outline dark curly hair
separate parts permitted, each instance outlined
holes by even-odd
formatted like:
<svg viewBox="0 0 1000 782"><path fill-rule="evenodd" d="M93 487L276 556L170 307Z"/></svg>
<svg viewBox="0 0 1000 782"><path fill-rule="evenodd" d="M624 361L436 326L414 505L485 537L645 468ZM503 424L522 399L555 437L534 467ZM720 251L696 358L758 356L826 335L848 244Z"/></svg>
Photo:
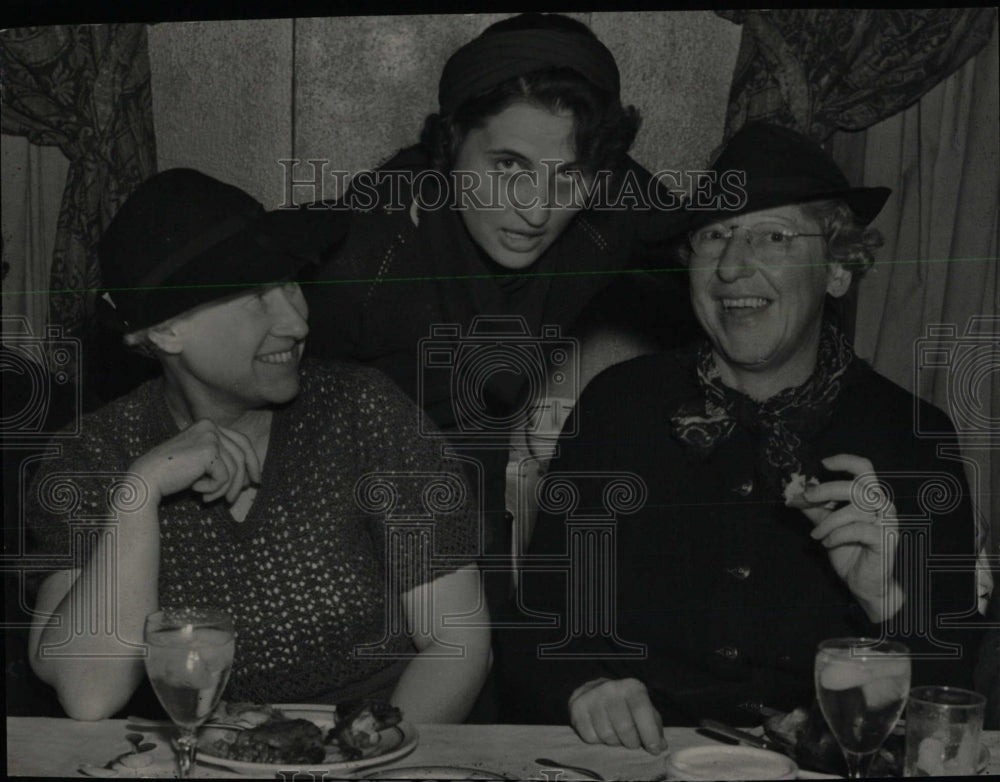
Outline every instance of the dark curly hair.
<svg viewBox="0 0 1000 782"><path fill-rule="evenodd" d="M623 106L617 96L597 87L576 71L568 68L548 68L513 78L465 102L450 115L431 114L426 118L420 140L430 156L435 168L443 172L450 171L457 152L468 133L516 102L525 100L555 113L571 112L575 120L575 154L584 172L591 173L606 168L619 168L635 138L641 120L635 106ZM587 26L571 18L555 14L523 14L491 25L483 34L533 29L547 29L585 34L596 38Z"/></svg>

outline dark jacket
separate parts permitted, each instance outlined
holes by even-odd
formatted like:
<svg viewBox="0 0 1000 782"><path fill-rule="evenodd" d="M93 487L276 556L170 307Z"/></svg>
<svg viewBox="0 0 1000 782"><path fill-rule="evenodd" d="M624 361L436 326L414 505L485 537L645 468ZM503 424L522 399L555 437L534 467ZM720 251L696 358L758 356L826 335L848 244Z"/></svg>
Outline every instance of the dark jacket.
<svg viewBox="0 0 1000 782"><path fill-rule="evenodd" d="M893 628L871 622L829 564L826 550L808 535L814 526L804 515L765 490L754 468L752 436L741 430L704 458L671 437L670 419L681 403L698 395L693 351L678 351L635 359L607 370L587 388L573 415L580 415L578 436L563 439L547 480L566 478L580 494L575 510L558 507L540 513L529 551L532 557L551 557L549 570L523 573L520 620L539 622L539 614L557 614L559 629L510 629L496 640L501 691L508 695L504 720L566 723L568 697L577 686L595 678L637 677L646 684L666 724L690 725L705 717L746 724L754 719L740 704L761 703L780 709L809 704L813 696L812 672L817 643L833 636L879 635ZM910 632L903 639L915 652L949 654L940 643L963 643L960 659L914 661L913 682L970 685L976 634L934 626L944 613L975 614L974 572L935 572L929 583L930 604L919 594L930 565L919 557L918 540L926 540L932 557L974 553L973 515L961 462L935 457L936 442L914 437L915 398L856 360L828 425L811 442L818 458L844 453L866 457L892 488L904 534L894 570L907 596L903 610L929 616L935 639ZM569 527L593 564L568 581L578 603L567 612L565 568ZM590 611L575 584L599 587L602 581L615 584L614 599ZM608 504L620 509L585 535L578 517L609 515ZM919 402L922 419L950 430L946 416ZM943 496L923 491L936 481L945 488ZM645 497L628 497L628 484ZM623 490L606 490L616 479Z"/></svg>
<svg viewBox="0 0 1000 782"><path fill-rule="evenodd" d="M467 431L476 425L456 419L454 375L486 359L499 341L495 328L470 336L474 317L523 317L526 333L506 338L515 355L513 372L485 372L486 421L502 419L523 400L531 376L544 377L548 350L566 334L590 300L625 271L667 267L667 247L676 232L678 212L643 207L651 198L628 199L623 177L637 184L628 186L644 194L656 185L648 172L632 160L608 183L606 203L616 202L615 195L623 193L621 208L583 210L544 254L523 273L510 274L489 259L471 239L458 212L447 207L419 210L419 225L414 225L410 210L414 197L407 185L418 174L435 173L419 146L404 150L378 169L384 178L365 187L355 182L344 203L353 206L348 237L304 288L310 308L309 354L357 361L380 368L418 402L441 429ZM658 286L660 309L678 323L677 338L695 328L685 280L677 273L643 274L638 284ZM425 192L437 179L423 178L421 203L437 203L439 195ZM428 362L428 350L440 357L450 350L452 359ZM459 331L444 335L439 327L457 324ZM457 346L467 346L460 356ZM660 203L669 203L660 192Z"/></svg>

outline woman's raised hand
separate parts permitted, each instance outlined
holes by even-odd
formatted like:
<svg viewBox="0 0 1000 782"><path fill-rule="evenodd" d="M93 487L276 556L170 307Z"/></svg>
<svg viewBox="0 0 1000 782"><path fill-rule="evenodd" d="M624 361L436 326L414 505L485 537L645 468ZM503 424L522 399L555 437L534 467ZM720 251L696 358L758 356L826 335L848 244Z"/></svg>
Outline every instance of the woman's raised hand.
<svg viewBox="0 0 1000 782"><path fill-rule="evenodd" d="M879 483L872 464L868 459L856 455L840 454L821 460L824 467L831 471L849 473L853 479L830 481L807 487L804 493L804 500L819 506L803 509L803 513L816 525L810 535L826 547L834 570L846 584L873 621L883 621L893 615L901 605L901 590L892 573L898 537L893 533L898 526L896 509ZM833 509L821 505L831 501L836 504Z"/></svg>
<svg viewBox="0 0 1000 782"><path fill-rule="evenodd" d="M169 440L153 448L134 462L130 470L145 479L150 491L157 499L191 488L202 494L205 501L209 502L224 496L229 504L233 504L244 489L261 480L261 464L249 438L241 432L221 427L206 418L194 423Z"/></svg>
<svg viewBox="0 0 1000 782"><path fill-rule="evenodd" d="M569 700L571 724L584 741L591 743L600 743L637 749L641 747L652 754L657 754L663 750L662 721L660 714L651 703L646 686L635 678L615 679L600 678L586 683L575 690Z"/></svg>

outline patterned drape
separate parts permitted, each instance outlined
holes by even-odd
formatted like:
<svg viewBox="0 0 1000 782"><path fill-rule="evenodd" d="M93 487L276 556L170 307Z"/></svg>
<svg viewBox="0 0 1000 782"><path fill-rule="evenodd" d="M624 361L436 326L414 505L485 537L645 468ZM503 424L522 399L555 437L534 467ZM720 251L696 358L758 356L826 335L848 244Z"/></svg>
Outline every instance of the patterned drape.
<svg viewBox="0 0 1000 782"><path fill-rule="evenodd" d="M91 319L94 290L100 283L95 248L98 237L120 204L139 183L156 172L156 158L146 28L139 24L15 28L0 32L0 65L3 81L2 132L26 137L35 145L57 145L70 161L56 234L51 274L50 314L52 323L62 325L67 335L84 336Z"/></svg>
<svg viewBox="0 0 1000 782"><path fill-rule="evenodd" d="M990 8L936 8L887 10L827 9L716 11L722 17L743 25L743 36L731 88L725 134L726 140L750 120L760 119L804 132L822 144L837 130L861 130L906 108L978 52L989 41L997 11Z"/></svg>

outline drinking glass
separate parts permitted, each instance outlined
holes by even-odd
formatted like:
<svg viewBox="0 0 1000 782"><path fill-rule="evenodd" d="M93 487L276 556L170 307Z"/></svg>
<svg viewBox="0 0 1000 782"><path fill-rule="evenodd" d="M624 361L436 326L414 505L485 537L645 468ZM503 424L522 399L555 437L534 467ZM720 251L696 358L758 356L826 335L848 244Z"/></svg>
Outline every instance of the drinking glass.
<svg viewBox="0 0 1000 782"><path fill-rule="evenodd" d="M187 778L195 759L197 744L196 730L215 710L228 680L234 656L234 636L232 619L226 612L207 608L169 608L149 614L145 621L144 638L147 645L146 670L157 696L171 719L180 731L176 742L180 778Z"/></svg>
<svg viewBox="0 0 1000 782"><path fill-rule="evenodd" d="M839 638L824 641L819 645L815 664L815 683L818 700L823 714L845 757L849 778L856 779L863 777L873 756L891 732L899 718L907 699L911 669L908 649L902 643L865 638Z"/></svg>
<svg viewBox="0 0 1000 782"><path fill-rule="evenodd" d="M980 751L980 740L986 700L983 695L963 689L943 686L922 686L911 690L906 713L906 751L904 769L904 776L944 776L975 775Z"/></svg>

